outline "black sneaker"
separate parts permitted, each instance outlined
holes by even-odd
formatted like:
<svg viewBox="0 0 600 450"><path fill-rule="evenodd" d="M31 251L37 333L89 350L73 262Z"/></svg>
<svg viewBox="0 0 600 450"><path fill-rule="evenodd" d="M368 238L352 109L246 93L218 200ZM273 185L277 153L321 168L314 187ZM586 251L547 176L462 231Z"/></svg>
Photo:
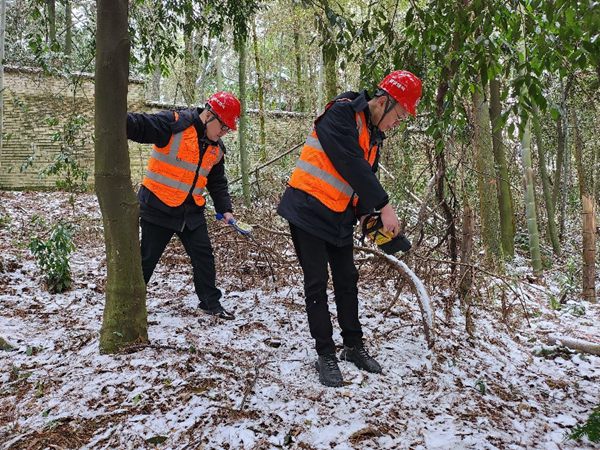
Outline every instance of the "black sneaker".
<svg viewBox="0 0 600 450"><path fill-rule="evenodd" d="M236 317L233 314L225 310L220 304L212 308L208 308L203 302L199 302L199 309L203 312L209 315L217 317L221 319L228 320L232 320Z"/></svg>
<svg viewBox="0 0 600 450"><path fill-rule="evenodd" d="M340 359L352 362L360 369L366 370L371 373L382 373L382 368L378 362L368 354L362 343L353 347L345 346L340 355Z"/></svg>
<svg viewBox="0 0 600 450"><path fill-rule="evenodd" d="M338 387L343 386L343 380L342 375L337 363L337 359L334 353L331 354L319 355L318 359L315 363L315 366L319 373L319 381L324 385L330 387Z"/></svg>

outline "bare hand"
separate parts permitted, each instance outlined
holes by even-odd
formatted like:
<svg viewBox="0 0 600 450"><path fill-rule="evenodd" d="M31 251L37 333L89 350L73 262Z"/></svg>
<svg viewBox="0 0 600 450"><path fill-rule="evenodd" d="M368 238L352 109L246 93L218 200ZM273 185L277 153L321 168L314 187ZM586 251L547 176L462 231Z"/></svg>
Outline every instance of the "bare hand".
<svg viewBox="0 0 600 450"><path fill-rule="evenodd" d="M227 212L223 213L223 219L220 221L226 224L227 224L235 222L235 220L234 215L230 212Z"/></svg>
<svg viewBox="0 0 600 450"><path fill-rule="evenodd" d="M393 233L393 237L397 236L400 230L399 220L394 210L389 203L382 208L380 212L384 230L389 233Z"/></svg>

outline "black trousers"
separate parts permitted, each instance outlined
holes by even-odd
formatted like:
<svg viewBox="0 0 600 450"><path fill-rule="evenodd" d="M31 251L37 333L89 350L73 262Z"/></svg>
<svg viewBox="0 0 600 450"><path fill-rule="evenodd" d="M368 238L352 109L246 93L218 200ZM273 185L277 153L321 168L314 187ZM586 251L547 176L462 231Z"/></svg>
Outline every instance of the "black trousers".
<svg viewBox="0 0 600 450"><path fill-rule="evenodd" d="M219 300L223 294L216 286L216 277L213 251L208 234L207 225L203 224L193 230L186 228L182 231L175 231L146 221L141 218L140 223L142 233L141 244L142 269L145 282L148 283L157 264L174 233L180 238L187 253L191 259L193 270L193 279L196 293L200 301L204 303L209 309L219 305Z"/></svg>
<svg viewBox="0 0 600 450"><path fill-rule="evenodd" d="M295 226L290 224L292 238L295 249L304 273L304 285L306 308L311 336L315 339L317 353L321 355L335 352L335 346L332 336L333 330L328 307L327 291L328 275L328 263L331 269L335 300L337 307L338 319L344 344L348 346L354 346L362 342L362 330L358 315L358 272L354 264L353 255L353 245L337 247Z"/></svg>

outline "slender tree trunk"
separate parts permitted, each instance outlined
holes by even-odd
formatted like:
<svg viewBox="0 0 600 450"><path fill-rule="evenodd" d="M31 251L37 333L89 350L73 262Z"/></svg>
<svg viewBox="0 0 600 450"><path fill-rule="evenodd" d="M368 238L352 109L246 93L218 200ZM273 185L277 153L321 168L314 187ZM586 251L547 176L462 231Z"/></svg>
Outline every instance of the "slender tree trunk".
<svg viewBox="0 0 600 450"><path fill-rule="evenodd" d="M446 197L446 181L445 138L442 131L438 129L434 138L440 144L435 148L436 188L436 196L438 204L441 206L446 224L446 234L448 238L448 249L452 262L458 261L458 253L457 234L453 208L450 205ZM453 57L442 69L439 83L437 87L435 102L436 108L436 116L440 122L443 118L445 106L444 105L446 94L450 87L450 83L455 76L458 70L460 61ZM465 12L466 0L458 0L455 5L457 16L463 15L457 20L462 23L466 20L464 16ZM463 40L459 27L457 27L453 34L451 48L453 51L457 49ZM456 271L456 265L452 264L450 269L453 276Z"/></svg>
<svg viewBox="0 0 600 450"><path fill-rule="evenodd" d="M195 32L191 31L188 33L184 33L184 76L182 93L185 101L188 106L196 105L197 101L196 90L196 81L198 73L199 62L199 58L196 54ZM194 19L188 18L188 22Z"/></svg>
<svg viewBox="0 0 600 450"><path fill-rule="evenodd" d="M555 206L552 200L552 194L550 184L550 178L547 171L546 154L545 147L543 142L541 126L540 126L537 108L534 108L532 115L533 127L538 149L539 163L539 170L542 183L543 194L546 207L548 226L548 232L551 242L554 254L560 256L561 253L559 237L555 221Z"/></svg>
<svg viewBox="0 0 600 450"><path fill-rule="evenodd" d="M318 73L317 86L317 104L315 110L317 112L322 109L326 105L325 96L325 86L324 88L325 83L324 78L325 80L325 75L324 58L322 52L319 55Z"/></svg>
<svg viewBox="0 0 600 450"><path fill-rule="evenodd" d="M48 16L48 40L51 46L56 43L56 11L55 0L46 0Z"/></svg>
<svg viewBox="0 0 600 450"><path fill-rule="evenodd" d="M542 266L538 227L536 213L535 189L531 156L531 133L529 121L524 126L521 138L521 145L522 159L524 174L525 200L526 214L528 230L530 251L532 265L533 271L536 276L540 275L542 271Z"/></svg>
<svg viewBox="0 0 600 450"><path fill-rule="evenodd" d="M154 101L160 101L161 95L160 91L161 91L160 87L162 74L161 73L160 62L157 60L156 67L152 73L150 83L149 98Z"/></svg>
<svg viewBox="0 0 600 450"><path fill-rule="evenodd" d="M240 40L237 45L237 49L239 57L238 75L239 79L239 89L241 108L241 114L238 134L240 158L240 166L242 178L242 188L245 206L249 207L251 200L250 195L249 172L249 156L246 141L247 118L246 109L247 100L246 89L246 64L247 52L245 40Z"/></svg>
<svg viewBox="0 0 600 450"><path fill-rule="evenodd" d="M260 156L260 160L264 162L267 158L266 143L265 118L264 95L261 66L260 61L256 31L256 25L254 21L252 23L253 43L255 62L257 77L257 87L259 119L259 136Z"/></svg>
<svg viewBox="0 0 600 450"><path fill-rule="evenodd" d="M3 139L3 135L4 99L4 66L5 40L6 18L6 0L0 0L0 171L2 166Z"/></svg>
<svg viewBox="0 0 600 450"><path fill-rule="evenodd" d="M582 198L582 203L583 253L582 288L582 297L589 302L597 302L595 287L596 270L595 266L596 248L596 235L595 212L595 205L593 196L585 194Z"/></svg>
<svg viewBox="0 0 600 450"><path fill-rule="evenodd" d="M65 43L64 54L67 56L71 56L72 52L72 11L71 0L65 0Z"/></svg>
<svg viewBox="0 0 600 450"><path fill-rule="evenodd" d="M215 69L216 75L215 73L217 87L217 91L223 91L223 85L222 62L222 47L220 39L217 39L215 50Z"/></svg>
<svg viewBox="0 0 600 450"><path fill-rule="evenodd" d="M337 50L332 46L329 47L323 46L322 49L323 62L325 75L325 89L326 103L338 95L337 59ZM331 38L330 33L327 29L324 41L329 41Z"/></svg>
<svg viewBox="0 0 600 450"><path fill-rule="evenodd" d="M556 170L554 176L552 197L552 201L556 208L559 200L559 195L561 191L562 176L562 172L564 160L564 156L566 145L566 140L565 131L563 123L563 114L561 113L556 120L557 141L556 164Z"/></svg>
<svg viewBox="0 0 600 450"><path fill-rule="evenodd" d="M503 265L502 248L500 240L500 224L497 197L497 186L494 165L494 158L491 131L491 123L488 104L483 95L483 87L479 83L475 88L472 97L474 109L474 137L475 159L477 171L482 240L485 251L485 260L487 267L494 269L501 269Z"/></svg>
<svg viewBox="0 0 600 450"><path fill-rule="evenodd" d="M466 195L463 201L463 216L461 250L461 262L465 265L461 265L459 279L458 292L461 304L465 310L465 325L466 331L471 337L474 333L474 325L471 308L471 299L470 292L472 287L473 275L473 270L471 266L470 268L473 247L474 227L474 217L473 212L468 202Z"/></svg>
<svg viewBox="0 0 600 450"><path fill-rule="evenodd" d="M583 249L582 254L583 258L582 281L582 297L586 300L592 302L596 302L595 288L595 278L596 274L595 265L596 248L595 237L595 220L593 182L593 158L588 158L584 151L584 145L579 128L577 113L574 109L572 112L574 136L575 140L574 151L579 183L579 188L582 205L582 225Z"/></svg>
<svg viewBox="0 0 600 450"><path fill-rule="evenodd" d="M296 79L296 85L298 105L298 110L302 112L306 111L306 106L304 88L302 80L302 52L300 42L300 35L299 28L302 24L296 20L294 23L293 37L294 41L295 67Z"/></svg>
<svg viewBox="0 0 600 450"><path fill-rule="evenodd" d="M572 179L572 172L571 153L569 149L570 141L570 132L569 134L567 123L565 123L566 135L566 146L563 157L562 171L560 207L560 234L564 236L567 216L567 200L572 188L571 177Z"/></svg>
<svg viewBox="0 0 600 450"><path fill-rule="evenodd" d="M129 57L128 0L97 0L95 103L95 188L103 218L107 267L106 299L100 336L100 352L113 353L132 343L148 342L145 297L146 290L142 274L138 230L138 203L131 184L130 162L126 134L126 121Z"/></svg>
<svg viewBox="0 0 600 450"><path fill-rule="evenodd" d="M509 181L509 174L505 151L504 141L502 137L501 114L500 87L500 83L498 79L492 79L490 82L490 117L492 128L492 140L497 182L497 189L500 219L501 238L503 253L505 257L512 259L514 256L514 243L515 227L512 192Z"/></svg>
<svg viewBox="0 0 600 450"><path fill-rule="evenodd" d="M559 235L564 236L566 213L566 201L568 189L566 181L568 182L568 178L570 154L567 150L569 140L568 125L568 99L569 93L572 83L572 78L568 78L563 90L560 106L560 114L557 120L557 144L556 171L554 179L553 196L553 205L558 206L559 216Z"/></svg>

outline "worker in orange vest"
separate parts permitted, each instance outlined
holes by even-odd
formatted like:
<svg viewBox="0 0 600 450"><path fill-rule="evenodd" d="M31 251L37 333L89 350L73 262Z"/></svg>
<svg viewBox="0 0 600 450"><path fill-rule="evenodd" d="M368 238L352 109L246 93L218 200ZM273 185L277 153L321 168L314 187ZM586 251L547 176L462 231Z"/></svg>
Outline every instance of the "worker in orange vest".
<svg viewBox="0 0 600 450"><path fill-rule="evenodd" d="M173 234L177 234L191 260L193 268L193 280L201 311L223 319L234 319L233 315L220 304L222 293L216 286L215 263L204 214L206 191L211 195L216 212L222 214L224 224L234 220L224 165L225 146L221 138L231 130L236 130L241 111L240 101L229 92L217 92L209 98L204 108L195 108L177 111L163 111L156 114L129 113L127 117L127 137L135 142L155 144L139 192L142 266L145 283L149 282L155 267Z"/></svg>
<svg viewBox="0 0 600 450"><path fill-rule="evenodd" d="M420 78L407 71L399 70L386 75L372 99L367 92L346 92L332 100L315 122L313 131L309 134L279 205L277 212L289 222L294 247L304 274L304 289L310 332L315 341L318 358L316 365L322 385L337 387L344 383L337 361L327 300L328 264L331 269L338 320L344 345L340 357L371 373L382 373L382 367L366 350L358 314L358 272L353 261L353 230L357 219L362 219L375 210L380 211L384 231L396 237L400 230L399 221L386 193L375 174L385 132L397 126L410 115L415 116L422 89Z"/></svg>

